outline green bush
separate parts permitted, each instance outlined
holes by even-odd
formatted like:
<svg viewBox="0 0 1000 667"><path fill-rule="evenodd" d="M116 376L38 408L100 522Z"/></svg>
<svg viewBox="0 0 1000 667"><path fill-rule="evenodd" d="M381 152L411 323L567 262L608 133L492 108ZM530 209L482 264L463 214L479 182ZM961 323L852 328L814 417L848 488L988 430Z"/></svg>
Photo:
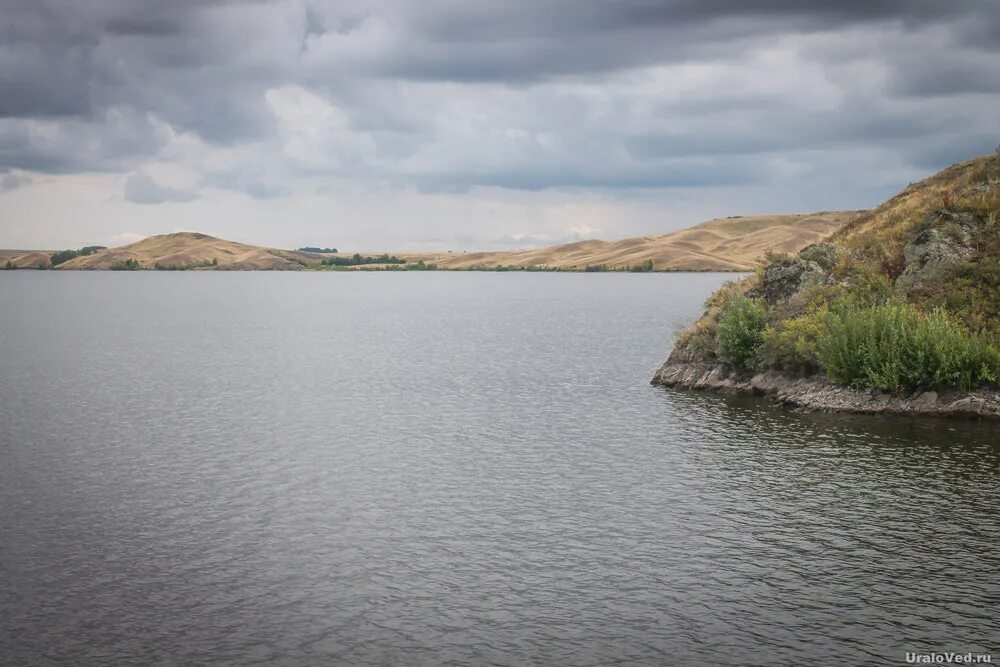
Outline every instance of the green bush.
<svg viewBox="0 0 1000 667"><path fill-rule="evenodd" d="M935 387L958 387L964 389L1000 380L1000 352L984 335L971 333L952 320L944 310L937 309L927 316L906 303L890 303L869 307L849 307L831 313L819 338L817 353L819 362L829 379L839 383L884 390L917 389Z"/></svg>
<svg viewBox="0 0 1000 667"><path fill-rule="evenodd" d="M721 360L745 370L753 369L758 365L760 352L764 341L764 333L767 322L765 305L758 299L752 299L740 294L733 299L720 317L716 337L716 356Z"/></svg>
<svg viewBox="0 0 1000 667"><path fill-rule="evenodd" d="M50 257L50 262L52 266L56 266L60 264L80 256L80 252L73 250L64 250L52 254Z"/></svg>
<svg viewBox="0 0 1000 667"><path fill-rule="evenodd" d="M799 317L782 321L766 329L760 355L762 365L768 367L805 375L809 375L819 371L818 350L819 340L824 330L829 313L823 308Z"/></svg>
<svg viewBox="0 0 1000 667"><path fill-rule="evenodd" d="M134 271L140 269L140 264L138 260L133 258L129 258L124 260L115 262L110 265L109 270L114 271Z"/></svg>

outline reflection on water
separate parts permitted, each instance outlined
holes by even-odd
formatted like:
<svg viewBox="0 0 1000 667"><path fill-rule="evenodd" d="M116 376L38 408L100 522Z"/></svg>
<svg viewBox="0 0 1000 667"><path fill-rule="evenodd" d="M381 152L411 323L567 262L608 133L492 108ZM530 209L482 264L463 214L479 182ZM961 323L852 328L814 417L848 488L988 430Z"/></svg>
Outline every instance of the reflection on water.
<svg viewBox="0 0 1000 667"><path fill-rule="evenodd" d="M0 664L148 664L810 664L834 657L846 664L903 664L905 651L996 651L1000 575L996 521L1000 451L995 423L797 413L757 401L648 387L674 328L695 315L701 302L725 275L409 274L59 274L19 272L0 276L0 372Z"/></svg>

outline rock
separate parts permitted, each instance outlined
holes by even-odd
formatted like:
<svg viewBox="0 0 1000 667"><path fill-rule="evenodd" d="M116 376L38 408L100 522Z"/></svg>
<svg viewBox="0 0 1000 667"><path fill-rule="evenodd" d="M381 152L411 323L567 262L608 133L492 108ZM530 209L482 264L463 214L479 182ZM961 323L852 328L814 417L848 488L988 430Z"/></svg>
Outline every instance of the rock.
<svg viewBox="0 0 1000 667"><path fill-rule="evenodd" d="M826 279L826 272L817 262L800 258L791 258L777 261L769 265L765 268L763 279L759 291L768 303L773 304L790 299L793 295L810 286L820 284Z"/></svg>
<svg viewBox="0 0 1000 667"><path fill-rule="evenodd" d="M921 393L912 400L914 406L923 409L930 408L937 405L938 395L936 391L926 391Z"/></svg>
<svg viewBox="0 0 1000 667"><path fill-rule="evenodd" d="M896 282L896 287L905 291L922 283L944 280L946 270L969 258L975 252L971 245L972 235L978 222L972 215L963 213L956 214L946 210L939 210L929 215L914 237L904 247L904 268Z"/></svg>
<svg viewBox="0 0 1000 667"><path fill-rule="evenodd" d="M840 253L839 249L831 243L814 244L807 246L799 252L798 257L804 260L814 262L826 271L832 270L837 263Z"/></svg>
<svg viewBox="0 0 1000 667"><path fill-rule="evenodd" d="M666 363L658 371L650 383L670 387L764 396L777 403L804 410L882 414L947 416L1000 420L1000 389L985 389L974 392L938 394L932 390L911 395L891 394L836 385L819 376L804 378L786 375L776 371L767 371L750 376L738 373L723 363Z"/></svg>

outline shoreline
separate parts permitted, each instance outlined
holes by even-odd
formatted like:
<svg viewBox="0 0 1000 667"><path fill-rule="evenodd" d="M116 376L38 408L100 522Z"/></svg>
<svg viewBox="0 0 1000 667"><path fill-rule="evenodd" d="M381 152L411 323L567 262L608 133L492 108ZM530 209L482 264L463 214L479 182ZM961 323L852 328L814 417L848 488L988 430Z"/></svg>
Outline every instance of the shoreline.
<svg viewBox="0 0 1000 667"><path fill-rule="evenodd" d="M820 376L798 377L775 371L765 371L753 374L737 372L723 363L674 361L668 361L655 372L650 384L663 387L762 397L778 404L810 411L945 417L983 419L1000 421L1000 389L987 389L965 392L959 390L919 391L908 393L891 393L849 387L832 383Z"/></svg>
<svg viewBox="0 0 1000 667"><path fill-rule="evenodd" d="M12 269L4 269L0 266L0 273L5 271L28 272L38 271L75 272L261 272L306 272L329 273L360 272L431 272L454 273L484 272L493 273L564 273L625 274L717 273L734 274L748 274L750 269L655 269L647 271L640 271L621 269L595 271L577 268L478 267L468 268L393 268L393 269L369 267L333 268L306 267L290 268L233 268L222 266L212 267L185 267L124 269L61 267L48 268L30 267L20 267Z"/></svg>

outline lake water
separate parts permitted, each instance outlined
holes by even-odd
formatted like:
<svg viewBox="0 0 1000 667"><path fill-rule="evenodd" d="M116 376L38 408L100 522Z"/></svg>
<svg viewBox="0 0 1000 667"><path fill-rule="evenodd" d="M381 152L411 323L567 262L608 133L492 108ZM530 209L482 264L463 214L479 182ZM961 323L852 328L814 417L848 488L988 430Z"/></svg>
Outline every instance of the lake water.
<svg viewBox="0 0 1000 667"><path fill-rule="evenodd" d="M647 381L666 354L675 330L695 317L705 297L728 276L717 274L356 273L69 273L24 271L0 276L0 665L66 665L613 665L905 664L906 651L1000 651L1000 427L992 423L798 414L758 402L650 387Z"/></svg>

